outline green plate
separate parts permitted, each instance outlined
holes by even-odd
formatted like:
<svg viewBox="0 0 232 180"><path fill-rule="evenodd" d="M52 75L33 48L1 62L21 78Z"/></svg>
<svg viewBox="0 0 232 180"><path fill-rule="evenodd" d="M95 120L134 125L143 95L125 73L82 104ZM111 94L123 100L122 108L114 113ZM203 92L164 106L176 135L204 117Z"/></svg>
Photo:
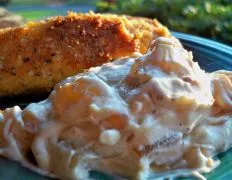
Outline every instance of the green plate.
<svg viewBox="0 0 232 180"><path fill-rule="evenodd" d="M181 40L186 49L193 51L195 61L198 61L202 68L209 72L214 71L219 69L223 69L232 70L232 48L228 46L212 41L206 39L180 33L173 32L173 34ZM20 166L19 163L13 162L3 158L0 158L0 180L48 180L48 178L43 177L32 172ZM204 175L206 178L212 180L228 180L232 179L232 148L226 152L219 154L218 157L221 161L221 165L212 172ZM23 97L9 98L0 98L0 108L10 107L16 104L23 107L30 102L36 102L46 98L48 95L42 95L38 96ZM104 180L109 180L114 178L102 174L97 172L91 172L91 176L93 179Z"/></svg>

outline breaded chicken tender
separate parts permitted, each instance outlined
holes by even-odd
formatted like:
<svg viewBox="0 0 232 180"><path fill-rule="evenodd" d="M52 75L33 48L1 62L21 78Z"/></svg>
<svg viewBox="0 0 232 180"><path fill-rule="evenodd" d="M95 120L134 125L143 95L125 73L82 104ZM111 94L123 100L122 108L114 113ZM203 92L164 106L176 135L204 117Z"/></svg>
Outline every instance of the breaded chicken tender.
<svg viewBox="0 0 232 180"><path fill-rule="evenodd" d="M95 14L92 12L86 14L69 12L67 16L63 17L59 16L38 22L32 22L28 23L24 26L15 28L0 29L0 96L10 96L19 94L47 92L51 90L56 83L69 76L82 72L86 69L126 56L129 56L136 52L145 53L151 41L158 36L169 37L170 34L167 28L162 25L156 20L126 16L122 16L105 14Z"/></svg>

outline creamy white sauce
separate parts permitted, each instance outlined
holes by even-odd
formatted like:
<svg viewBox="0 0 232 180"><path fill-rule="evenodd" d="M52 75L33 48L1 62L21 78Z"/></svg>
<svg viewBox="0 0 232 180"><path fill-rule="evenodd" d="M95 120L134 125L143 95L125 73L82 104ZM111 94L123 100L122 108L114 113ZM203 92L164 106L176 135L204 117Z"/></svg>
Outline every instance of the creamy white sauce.
<svg viewBox="0 0 232 180"><path fill-rule="evenodd" d="M120 137L120 132L118 130L112 129L108 129L110 130L106 130L102 132L101 133L99 137L99 140L102 144L109 145L113 146L114 145L119 141Z"/></svg>
<svg viewBox="0 0 232 180"><path fill-rule="evenodd" d="M144 55L134 55L134 57L122 59L90 69L84 73L68 78L56 85L48 99L39 103L30 104L22 111L17 107L5 110L4 114L0 114L0 154L14 160L19 161L31 169L39 168L47 175L54 176L53 174L62 179L86 179L89 175L89 170L98 170L135 179L144 179L150 176L160 178L175 177L181 175L195 175L201 177L199 173L208 172L215 168L219 163L212 160L213 156L228 149L232 146L232 73L227 71L220 71L209 74L200 69L199 65L192 60L192 54L184 49L179 43L173 40L159 37L151 46L148 52ZM26 155L29 150L35 156L36 164L32 164Z"/></svg>

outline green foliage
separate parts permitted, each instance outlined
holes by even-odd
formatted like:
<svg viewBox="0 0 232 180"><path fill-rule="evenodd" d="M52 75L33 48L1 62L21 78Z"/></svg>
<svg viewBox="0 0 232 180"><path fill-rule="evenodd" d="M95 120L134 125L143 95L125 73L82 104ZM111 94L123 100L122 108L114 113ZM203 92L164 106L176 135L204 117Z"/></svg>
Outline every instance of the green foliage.
<svg viewBox="0 0 232 180"><path fill-rule="evenodd" d="M126 0L116 0L115 3L111 3L104 1L100 1L97 5L97 12L109 12L121 14L127 14L137 16L143 16L152 18L156 18L172 30L198 35L213 39L218 41L222 41L229 44L232 44L232 0L204 0L206 1L198 0Z"/></svg>

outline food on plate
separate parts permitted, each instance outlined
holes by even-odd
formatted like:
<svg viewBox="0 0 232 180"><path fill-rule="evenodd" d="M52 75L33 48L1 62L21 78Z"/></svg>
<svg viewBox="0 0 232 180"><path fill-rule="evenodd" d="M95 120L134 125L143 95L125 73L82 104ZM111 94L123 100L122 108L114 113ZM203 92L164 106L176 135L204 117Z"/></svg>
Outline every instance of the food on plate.
<svg viewBox="0 0 232 180"><path fill-rule="evenodd" d="M19 15L15 14L12 14L14 13L8 11L7 9L0 7L0 29L3 28L13 27L22 25L26 22L24 18Z"/></svg>
<svg viewBox="0 0 232 180"><path fill-rule="evenodd" d="M131 55L136 52L145 53L152 39L160 36L169 37L170 35L168 30L156 20L126 16L96 14L92 13L82 14L70 13L64 17L57 17L42 21L29 23L22 27L4 29L0 30L0 96L9 96L23 93L42 92L48 92L57 83L67 77L83 71L88 68L102 64L117 58Z"/></svg>
<svg viewBox="0 0 232 180"><path fill-rule="evenodd" d="M148 177L165 178L180 176L193 175L200 177L202 172L209 172L219 165L219 161L212 159L215 155L232 147L232 72L226 71L218 71L211 73L207 73L199 67L198 63L193 61L192 53L187 51L176 41L169 38L160 37L153 42L145 54L110 62L98 67L94 67L83 73L68 78L57 84L47 99L38 103L32 103L22 110L17 106L7 109L2 113L0 123L0 154L8 158L20 162L25 166L44 175L66 179L88 179L90 169L130 178L143 180Z"/></svg>

